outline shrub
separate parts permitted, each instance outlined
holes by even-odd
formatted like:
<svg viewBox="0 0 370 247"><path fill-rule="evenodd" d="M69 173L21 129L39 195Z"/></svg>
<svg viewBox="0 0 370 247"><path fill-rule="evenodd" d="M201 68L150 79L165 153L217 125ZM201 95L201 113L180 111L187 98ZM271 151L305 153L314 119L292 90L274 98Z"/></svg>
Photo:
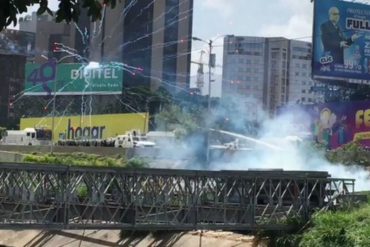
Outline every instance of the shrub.
<svg viewBox="0 0 370 247"><path fill-rule="evenodd" d="M123 158L118 159L114 158L95 155L79 153L73 153L71 154L29 154L25 156L23 161L27 163L51 164L59 165L76 166L89 166L110 167L125 167L126 163Z"/></svg>
<svg viewBox="0 0 370 247"><path fill-rule="evenodd" d="M313 218L313 227L307 230L304 234L299 246L303 247L320 246L344 246L348 247L355 246L370 246L370 204L355 211L350 211L328 212L316 214Z"/></svg>
<svg viewBox="0 0 370 247"><path fill-rule="evenodd" d="M136 169L145 168L149 167L149 166L148 162L141 158L135 157L133 158L131 158L127 163L126 168L132 168Z"/></svg>

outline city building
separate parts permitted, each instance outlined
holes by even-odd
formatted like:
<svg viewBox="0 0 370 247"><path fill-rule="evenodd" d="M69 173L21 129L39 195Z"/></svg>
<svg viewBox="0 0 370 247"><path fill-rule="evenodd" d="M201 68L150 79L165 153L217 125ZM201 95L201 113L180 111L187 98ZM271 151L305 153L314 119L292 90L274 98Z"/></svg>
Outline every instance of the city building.
<svg viewBox="0 0 370 247"><path fill-rule="evenodd" d="M14 110L15 105L14 105L16 98L22 90L24 83L24 66L26 62L26 56L18 54L0 54L0 66L1 64L0 75L1 80L0 89L0 127L13 127L17 125L19 116L17 116Z"/></svg>
<svg viewBox="0 0 370 247"><path fill-rule="evenodd" d="M0 87L0 126L5 127L15 127L18 123L18 116L14 109L15 107L14 102L21 93L23 89L25 72L24 72L26 61L30 62L34 60L35 52L35 33L23 31L6 29L0 32L0 76L1 80Z"/></svg>
<svg viewBox="0 0 370 247"><path fill-rule="evenodd" d="M321 96L315 94L310 90L313 85L313 81L311 78L311 44L307 42L291 40L279 37L270 38L237 36L229 35L224 38L223 69L222 98L233 97L239 97L246 107L254 110L258 109L254 105L258 104L262 106L261 108L273 115L279 107L289 104L310 104L321 100ZM258 114L252 111L252 117Z"/></svg>
<svg viewBox="0 0 370 247"><path fill-rule="evenodd" d="M82 12L78 24L55 23L50 16L37 16L35 13L20 20L20 30L25 30L36 33L36 62L42 62L46 60L40 55L59 58L67 54L59 53L53 53L53 47L55 42L63 44L73 49L80 55L90 61L105 62L119 62L125 64L129 69L124 71L123 82L125 87L136 86L148 86L154 91L161 86L172 92L177 92L182 89L189 87L191 36L192 36L192 18L193 0L158 0L150 2L144 1L132 1L127 0L118 2L114 9L106 8L104 11L102 21L91 23L86 13ZM70 58L62 62L78 62L78 60Z"/></svg>
<svg viewBox="0 0 370 247"><path fill-rule="evenodd" d="M32 61L35 55L35 33L31 32L16 30L8 29L4 29L0 34L0 54L14 54L26 56L29 61Z"/></svg>

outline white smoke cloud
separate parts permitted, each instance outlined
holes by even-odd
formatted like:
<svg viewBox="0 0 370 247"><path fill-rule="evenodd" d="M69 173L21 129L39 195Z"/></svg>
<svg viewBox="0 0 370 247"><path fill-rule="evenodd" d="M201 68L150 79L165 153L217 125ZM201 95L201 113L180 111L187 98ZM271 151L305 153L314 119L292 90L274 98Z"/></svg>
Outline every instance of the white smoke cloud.
<svg viewBox="0 0 370 247"><path fill-rule="evenodd" d="M260 130L258 140L275 145L283 150L277 150L259 145L256 150L236 153L230 156L226 163L215 160L212 165L212 169L221 170L227 169L232 170L263 169L305 170L306 171L327 171L334 178L343 178L356 179L355 186L356 190L370 190L370 175L369 171L359 166L345 166L341 164L332 164L325 158L324 153L312 148L308 148L300 142L296 142L301 138L292 138L293 136L302 135L305 130L302 125L293 124L298 115L302 122L307 121L308 115L296 112L290 114L286 114L274 119L265 119L262 129Z"/></svg>

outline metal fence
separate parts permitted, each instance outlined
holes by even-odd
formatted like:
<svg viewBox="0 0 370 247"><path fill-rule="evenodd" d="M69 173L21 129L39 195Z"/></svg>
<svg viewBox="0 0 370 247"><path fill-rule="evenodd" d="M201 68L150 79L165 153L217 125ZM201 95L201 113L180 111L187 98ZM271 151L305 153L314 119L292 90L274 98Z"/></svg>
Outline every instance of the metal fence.
<svg viewBox="0 0 370 247"><path fill-rule="evenodd" d="M342 203L346 196L354 190L354 179L333 179L325 172L289 171L276 170L268 171L206 171L159 169L143 169L139 170L117 169L82 168L62 166L14 164L0 164L0 228L12 229L17 228L28 229L32 228L63 229L116 229L139 230L162 230L221 229L235 230L282 229L290 226L285 223L291 218L298 217L307 221L314 210Z"/></svg>

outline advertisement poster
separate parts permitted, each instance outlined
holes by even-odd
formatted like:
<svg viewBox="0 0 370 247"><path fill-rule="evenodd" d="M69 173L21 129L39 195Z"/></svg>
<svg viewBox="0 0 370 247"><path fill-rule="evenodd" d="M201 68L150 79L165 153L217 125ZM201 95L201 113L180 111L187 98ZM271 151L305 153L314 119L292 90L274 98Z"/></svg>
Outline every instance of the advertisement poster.
<svg viewBox="0 0 370 247"><path fill-rule="evenodd" d="M315 1L314 10L313 45L313 51L312 74L314 79L355 79L370 80L370 5L348 2L337 0L322 0Z"/></svg>
<svg viewBox="0 0 370 247"><path fill-rule="evenodd" d="M370 147L370 101L358 101L356 102L331 103L315 105L311 112L312 120L312 133L316 142L326 145L328 149L334 149L339 147L342 145L356 140L360 142L363 146Z"/></svg>
<svg viewBox="0 0 370 247"><path fill-rule="evenodd" d="M107 94L121 94L122 90L123 76L123 72L121 68L108 64L104 64L97 68L87 68L85 64L56 64L55 61L50 60L49 62L42 64L36 64L30 63L26 64L25 75L25 95L51 95L55 91L57 95Z"/></svg>

